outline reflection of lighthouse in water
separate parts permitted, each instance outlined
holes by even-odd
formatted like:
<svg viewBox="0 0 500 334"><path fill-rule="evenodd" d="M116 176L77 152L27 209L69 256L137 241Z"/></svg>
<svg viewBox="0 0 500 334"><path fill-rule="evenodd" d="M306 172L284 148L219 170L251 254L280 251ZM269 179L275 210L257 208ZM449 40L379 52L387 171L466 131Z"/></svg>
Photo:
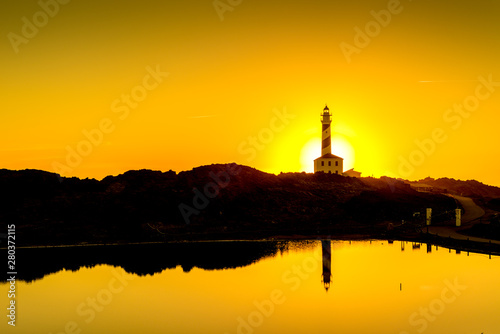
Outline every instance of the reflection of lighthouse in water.
<svg viewBox="0 0 500 334"><path fill-rule="evenodd" d="M328 240L322 240L322 261L323 265L322 278L322 282L324 285L326 292L329 289L331 281L331 242L328 238Z"/></svg>

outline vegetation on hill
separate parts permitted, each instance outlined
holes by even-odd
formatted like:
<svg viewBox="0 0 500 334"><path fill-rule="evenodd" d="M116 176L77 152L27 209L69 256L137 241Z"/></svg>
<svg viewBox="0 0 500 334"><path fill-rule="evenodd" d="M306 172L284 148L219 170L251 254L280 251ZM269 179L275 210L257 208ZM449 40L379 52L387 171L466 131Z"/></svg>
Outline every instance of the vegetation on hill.
<svg viewBox="0 0 500 334"><path fill-rule="evenodd" d="M276 235L358 233L378 233L386 230L387 222L422 222L422 215L426 207L432 207L436 213L452 210L457 206L452 198L439 194L417 192L406 182L389 178L354 178L328 174L284 173L277 175L265 173L250 167L233 164L213 164L178 173L146 170L129 171L117 176L109 176L100 181L93 179L65 178L53 173L35 170L12 171L0 169L0 227L16 223L18 243L28 245L71 244L154 241L191 238L228 237L250 238ZM500 197L500 189L484 185L476 181L457 181L450 179L426 180L425 183L447 187L451 192L466 189L469 195Z"/></svg>
<svg viewBox="0 0 500 334"><path fill-rule="evenodd" d="M418 181L415 183L425 184L437 188L446 189L450 193L463 196L477 198L500 198L500 188L492 186L487 185L475 180L469 180L465 181L448 178L441 178L435 179L428 177Z"/></svg>

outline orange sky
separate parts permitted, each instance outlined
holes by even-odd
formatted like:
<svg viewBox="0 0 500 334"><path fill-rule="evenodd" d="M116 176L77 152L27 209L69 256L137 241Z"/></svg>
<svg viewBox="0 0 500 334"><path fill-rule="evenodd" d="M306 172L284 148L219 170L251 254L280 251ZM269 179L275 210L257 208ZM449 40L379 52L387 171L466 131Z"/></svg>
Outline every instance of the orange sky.
<svg viewBox="0 0 500 334"><path fill-rule="evenodd" d="M320 126L319 115L326 102L333 113L333 153L345 157L345 169L354 167L366 176L386 175L411 179L446 176L463 179L475 179L500 187L499 159L500 51L498 32L500 28L500 3L485 0L449 2L428 0L332 2L324 1L219 1L216 9L212 1L91 1L43 0L15 2L0 12L3 41L0 45L2 108L0 115L0 167L12 169L36 168L71 176L99 178L131 169L186 170L203 164L237 162L270 172L312 170L312 160L319 155Z"/></svg>

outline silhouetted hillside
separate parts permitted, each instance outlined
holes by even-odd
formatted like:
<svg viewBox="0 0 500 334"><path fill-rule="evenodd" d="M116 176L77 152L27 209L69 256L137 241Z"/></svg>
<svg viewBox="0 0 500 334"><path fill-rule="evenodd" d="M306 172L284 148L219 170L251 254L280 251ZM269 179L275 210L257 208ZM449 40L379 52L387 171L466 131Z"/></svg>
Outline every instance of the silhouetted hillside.
<svg viewBox="0 0 500 334"><path fill-rule="evenodd" d="M463 196L470 197L500 198L500 188L492 186L486 185L482 183L475 180L466 180L468 181L457 180L450 178L444 178L434 179L429 177L424 179L417 181L417 183L426 184L436 188L440 188L445 189L450 193Z"/></svg>
<svg viewBox="0 0 500 334"><path fill-rule="evenodd" d="M487 201L486 206L490 209L495 211L500 212L500 198L494 198Z"/></svg>
<svg viewBox="0 0 500 334"><path fill-rule="evenodd" d="M432 207L436 213L455 209L455 200L443 195L415 191L408 183L390 178L354 178L328 174L284 173L277 175L265 173L249 167L233 164L213 164L178 173L146 170L130 171L117 176L109 176L100 181L92 179L60 178L57 174L34 170L13 171L0 169L0 227L6 231L6 224L16 224L18 245L27 245L105 243L139 241L152 241L234 237L247 238L278 235L333 233L376 233L385 230L385 222L399 222L403 220L418 223L422 220L413 214L424 211L426 207ZM425 183L447 188L451 192L494 197L500 197L500 189L484 185L476 181L457 181L450 179L425 179Z"/></svg>

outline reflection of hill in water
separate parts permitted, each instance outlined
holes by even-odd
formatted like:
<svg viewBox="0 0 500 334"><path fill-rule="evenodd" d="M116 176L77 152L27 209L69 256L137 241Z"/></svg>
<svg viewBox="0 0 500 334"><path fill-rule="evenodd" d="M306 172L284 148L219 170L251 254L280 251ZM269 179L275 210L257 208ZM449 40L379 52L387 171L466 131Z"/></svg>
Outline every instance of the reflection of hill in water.
<svg viewBox="0 0 500 334"><path fill-rule="evenodd" d="M280 252L285 252L302 247L310 247L314 243L310 241L293 242L287 241L228 241L224 242L200 242L156 244L76 247L18 249L16 254L17 272L17 279L30 282L64 269L75 271L83 267L91 267L101 264L123 267L125 271L139 275L145 275L159 273L166 269L171 269L181 266L185 272L189 272L193 267L208 270L232 269L249 265L267 257L274 257Z"/></svg>

